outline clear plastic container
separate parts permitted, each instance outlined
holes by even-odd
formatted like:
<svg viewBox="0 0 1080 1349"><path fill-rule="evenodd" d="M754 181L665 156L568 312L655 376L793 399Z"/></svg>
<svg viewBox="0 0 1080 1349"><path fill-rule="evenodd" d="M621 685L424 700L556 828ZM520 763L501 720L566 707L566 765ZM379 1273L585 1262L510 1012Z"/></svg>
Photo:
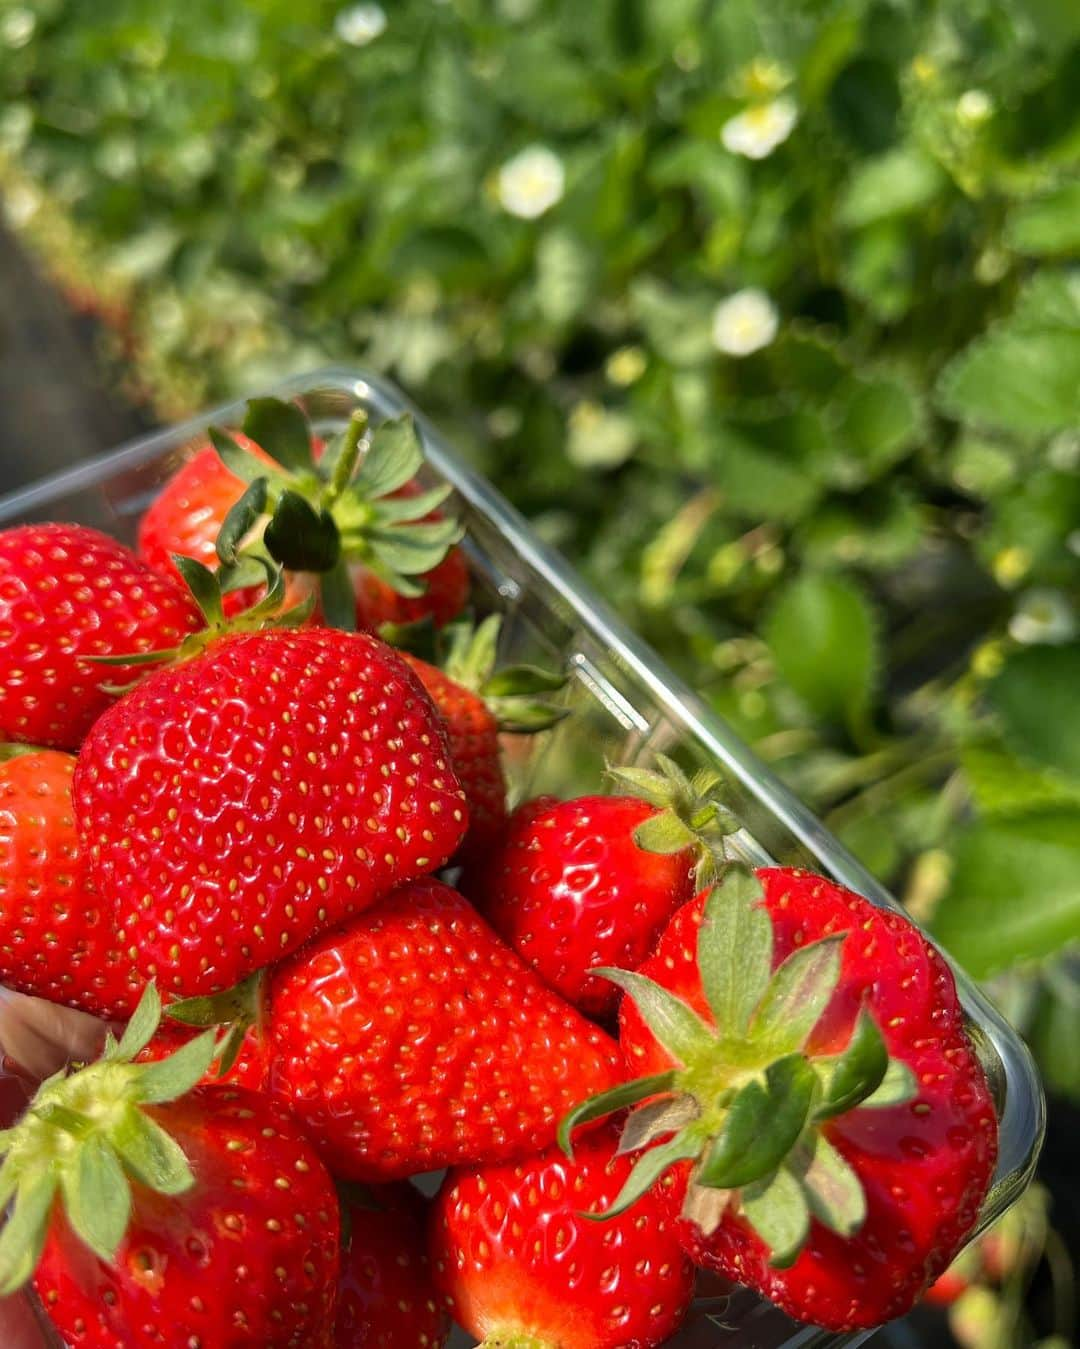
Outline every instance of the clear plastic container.
<svg viewBox="0 0 1080 1349"><path fill-rule="evenodd" d="M570 678L566 697L575 712L550 732L535 738L507 737L508 771L515 799L541 791L567 795L603 789L604 762L647 764L657 749L692 767L708 761L724 770L724 800L742 824L731 849L746 862L802 865L825 873L883 906L897 907L891 896L823 827L730 730L626 628L559 555L539 541L519 514L485 481L467 466L435 428L387 382L353 368L330 368L284 381L266 393L300 400L318 429L335 432L358 406L377 420L411 410L417 418L432 475L452 484L466 529L476 606L503 613L502 657L564 667ZM244 406L237 400L177 427L154 434L0 499L0 526L51 519L83 522L132 543L139 518L165 479L202 440L209 423L237 424ZM998 1168L981 1217L984 1225L1000 1215L1020 1195L1031 1177L1044 1128L1044 1099L1029 1054L1016 1035L962 971L955 971L974 1042L995 1092L1001 1129ZM705 1285L685 1327L670 1342L674 1349L832 1349L863 1343L867 1334L840 1336L797 1325L743 1289L729 1295Z"/></svg>

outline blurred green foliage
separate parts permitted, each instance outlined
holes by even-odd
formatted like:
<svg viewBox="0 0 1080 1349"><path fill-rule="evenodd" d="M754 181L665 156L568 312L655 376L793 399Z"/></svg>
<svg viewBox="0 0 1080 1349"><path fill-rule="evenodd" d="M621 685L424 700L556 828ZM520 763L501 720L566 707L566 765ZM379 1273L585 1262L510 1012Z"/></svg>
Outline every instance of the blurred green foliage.
<svg viewBox="0 0 1080 1349"><path fill-rule="evenodd" d="M0 152L9 218L43 248L71 289L121 328L138 385L167 415L329 358L357 358L394 376L861 856L998 996L1033 1039L1052 1083L1079 1093L1080 978L1074 956L1080 923L1080 325L1080 7L1048 0L383 0L386 7L289 0L99 0L95 3L0 3Z"/></svg>

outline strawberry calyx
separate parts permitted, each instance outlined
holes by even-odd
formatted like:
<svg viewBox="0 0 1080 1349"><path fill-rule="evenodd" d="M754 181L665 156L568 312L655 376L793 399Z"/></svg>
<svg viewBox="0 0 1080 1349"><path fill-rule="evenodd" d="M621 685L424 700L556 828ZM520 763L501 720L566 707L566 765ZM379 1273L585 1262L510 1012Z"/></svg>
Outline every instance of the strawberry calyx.
<svg viewBox="0 0 1080 1349"><path fill-rule="evenodd" d="M658 768L650 769L633 766L608 766L607 772L616 783L657 808L657 813L637 826L633 834L635 843L646 851L669 855L691 849L697 858L696 879L699 887L704 888L719 880L728 865L727 838L739 829L739 822L723 805L716 794L723 781L722 773L706 766L690 778L675 761L657 752L654 758Z"/></svg>
<svg viewBox="0 0 1080 1349"><path fill-rule="evenodd" d="M234 1065L249 1029L262 1027L264 1016L264 991L266 970L259 970L232 987L212 995L196 996L171 1002L165 1010L167 1016L189 1027L222 1029L225 1033L218 1050L218 1076L225 1077Z"/></svg>
<svg viewBox="0 0 1080 1349"><path fill-rule="evenodd" d="M559 1143L570 1156L575 1127L634 1106L622 1130L619 1153L642 1153L619 1195L597 1219L615 1216L635 1202L675 1163L693 1163L683 1214L710 1235L730 1208L740 1215L767 1245L772 1265L785 1268L799 1256L813 1217L840 1235L853 1236L866 1216L866 1199L858 1174L831 1143L823 1126L848 1110L888 1107L909 1100L916 1090L912 1072L903 1062L890 1058L880 1030L865 1006L858 1017L846 1048L838 1054L812 1055L806 1046L839 983L844 932L799 947L772 970L772 927L758 879L741 867L731 866L708 895L698 936L697 959L702 988L714 1025L666 988L639 974L611 969L594 970L622 988L674 1065L670 1070L629 1082L579 1105L560 1123Z"/></svg>
<svg viewBox="0 0 1080 1349"><path fill-rule="evenodd" d="M196 1182L190 1166L178 1144L142 1107L169 1102L187 1093L204 1075L218 1052L213 1031L195 1038L168 1058L143 1064L132 1061L154 1035L161 1017L160 998L151 982L119 1041L109 1033L102 1056L90 1065L62 1070L42 1083L18 1124L0 1134L0 1206L14 1199L11 1214L0 1235L0 1296L8 1296L30 1279L41 1253L55 1200L62 1204L74 1233L102 1260L112 1261L125 1233L132 1206L131 1180L164 1195L182 1194Z"/></svg>
<svg viewBox="0 0 1080 1349"><path fill-rule="evenodd" d="M0 742L0 765L23 756L47 752L46 747L38 745L13 742Z"/></svg>
<svg viewBox="0 0 1080 1349"><path fill-rule="evenodd" d="M558 1349L551 1341L530 1335L513 1332L504 1333L496 1332L485 1337L477 1349Z"/></svg>
<svg viewBox="0 0 1080 1349"><path fill-rule="evenodd" d="M497 668L497 647L502 617L494 613L475 626L467 621L452 622L439 634L446 643L445 654L439 663L447 677L481 698L493 715L500 731L524 734L535 733L549 728L568 714L569 709L547 700L543 695L559 691L566 686L566 675L526 664Z"/></svg>
<svg viewBox="0 0 1080 1349"><path fill-rule="evenodd" d="M355 598L348 566L359 563L400 594L414 598L426 592L423 576L437 566L463 534L463 526L453 517L426 518L445 502L451 491L449 484L411 494L401 493L421 468L425 458L410 415L382 422L369 434L367 413L356 411L343 431L316 458L309 421L298 405L266 397L249 401L241 431L276 462L273 468L221 428L210 427L209 437L227 468L248 486L223 526L232 541L245 536L244 553L267 556L288 570L317 575L323 612L329 625L352 631L356 626Z"/></svg>

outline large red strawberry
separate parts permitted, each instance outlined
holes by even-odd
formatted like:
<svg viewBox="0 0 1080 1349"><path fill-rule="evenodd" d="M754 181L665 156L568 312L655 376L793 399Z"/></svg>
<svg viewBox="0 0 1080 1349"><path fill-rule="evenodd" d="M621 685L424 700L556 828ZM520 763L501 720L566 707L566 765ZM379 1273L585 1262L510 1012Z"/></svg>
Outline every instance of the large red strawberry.
<svg viewBox="0 0 1080 1349"><path fill-rule="evenodd" d="M71 792L75 760L72 755L55 750L0 745L0 980L10 987L112 1019L128 1019L136 1005L144 983L117 939L110 908L94 890L87 874L77 836Z"/></svg>
<svg viewBox="0 0 1080 1349"><path fill-rule="evenodd" d="M291 573L308 573L320 592L322 613L332 626L376 628L383 621L407 622L425 615L442 624L460 612L468 595L468 573L463 554L454 545L462 530L438 509L450 488L424 490L415 477L424 457L410 419L388 422L375 429L358 468L367 422L359 412L342 434L327 444L313 434L300 407L269 398L250 401L241 434L233 436L212 428L213 447L203 450L168 481L144 517L139 534L140 551L157 567L170 568L173 554L191 556L213 568L222 531L231 530L249 553L271 555Z"/></svg>
<svg viewBox="0 0 1080 1349"><path fill-rule="evenodd" d="M346 1186L341 1194L343 1241L334 1349L440 1349L449 1335L450 1323L434 1288L427 1250L425 1201L414 1188L406 1183L368 1188L362 1196L354 1196Z"/></svg>
<svg viewBox="0 0 1080 1349"><path fill-rule="evenodd" d="M115 540L88 528L66 524L40 524L0 531L0 646L5 654L0 672L0 739L75 750L95 720L117 697L108 687L133 676L134 669L93 663L89 658L155 651L176 646L185 636L203 626L203 617L188 591L174 578L162 577Z"/></svg>
<svg viewBox="0 0 1080 1349"><path fill-rule="evenodd" d="M137 967L173 995L195 995L227 988L410 879L438 867L452 855L468 824L463 797L450 765L442 724L423 688L395 652L372 636L317 629L267 631L222 637L180 666L153 673L99 720L84 745L75 776L76 815L95 887L113 900L118 927Z"/></svg>
<svg viewBox="0 0 1080 1349"><path fill-rule="evenodd" d="M618 1132L607 1126L582 1139L571 1161L557 1147L521 1162L450 1171L436 1199L429 1233L435 1279L455 1320L487 1346L518 1345L536 1349L649 1349L667 1340L680 1325L694 1293L694 1269L680 1247L671 1200L664 1191L675 1187L670 1176L609 1225L590 1219L589 1211L606 1209L614 1201L632 1170L632 1160L617 1153Z"/></svg>
<svg viewBox="0 0 1080 1349"><path fill-rule="evenodd" d="M565 685L565 677L524 664L496 669L496 651L501 618L493 614L474 629L469 623L452 624L449 647L439 667L406 652L402 653L432 698L446 725L452 761L469 807L469 831L454 860L464 864L486 857L500 836L506 820L506 784L500 756L499 733L532 734L551 726L567 712L543 697Z"/></svg>
<svg viewBox="0 0 1080 1349"><path fill-rule="evenodd" d="M495 935L460 894L431 878L405 886L348 926L324 934L270 973L264 1022L272 1042L272 1087L287 1101L332 1171L342 1177L375 1182L397 1179L461 1162L500 1160L526 1155L550 1144L563 1111L591 1090L605 1090L621 1078L622 1062L615 1043L544 986Z"/></svg>
<svg viewBox="0 0 1080 1349"><path fill-rule="evenodd" d="M628 995L621 1006L621 1041L629 1062L645 1077L581 1109L565 1122L563 1139L572 1124L647 1099L625 1126L623 1147L647 1148L612 1211L619 1212L670 1166L689 1183L682 1221L684 1244L696 1262L760 1291L794 1318L839 1331L875 1325L905 1312L951 1260L971 1231L993 1174L998 1129L988 1084L964 1031L963 1014L948 965L910 922L817 875L778 867L750 875L733 868L718 888L693 900L674 916L652 957L635 973L608 971Z"/></svg>
<svg viewBox="0 0 1080 1349"><path fill-rule="evenodd" d="M661 757L661 771L627 768L610 770L617 780L636 789L633 796L585 796L539 809L531 801L519 808L481 866L475 868L466 883L470 896L504 939L559 993L590 1016L605 1018L615 1011L620 990L590 972L597 965L634 969L649 955L668 918L694 895L695 873L704 878L722 861L725 835L731 832L730 816L711 798L718 781L712 772L690 779L671 761Z"/></svg>
<svg viewBox="0 0 1080 1349"><path fill-rule="evenodd" d="M25 1117L3 1137L7 1193L15 1195L13 1212L0 1238L0 1294L9 1294L31 1277L46 1313L66 1342L87 1349L232 1349L242 1345L281 1349L330 1349L339 1260L339 1207L330 1177L287 1113L266 1096L232 1087L193 1087L214 1055L213 1035L201 1037L165 1061L137 1065L131 1060L155 1025L158 1002L149 996L136 1012L120 1045L111 1040L101 1060L71 1076L59 1075L42 1085Z"/></svg>

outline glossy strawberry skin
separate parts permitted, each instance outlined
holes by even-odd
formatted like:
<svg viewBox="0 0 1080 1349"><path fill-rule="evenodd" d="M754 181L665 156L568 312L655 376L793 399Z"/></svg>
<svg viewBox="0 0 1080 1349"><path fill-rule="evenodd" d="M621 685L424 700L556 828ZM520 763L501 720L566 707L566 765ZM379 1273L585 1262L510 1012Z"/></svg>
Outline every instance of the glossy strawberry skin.
<svg viewBox="0 0 1080 1349"><path fill-rule="evenodd" d="M631 796L587 796L537 809L531 801L518 808L475 881L471 896L501 936L561 995L591 1017L606 1017L614 1012L620 992L614 985L588 972L597 965L635 970L650 953L666 921L694 895L694 858L690 851L667 855L645 851L634 842L634 829L657 812L650 804Z"/></svg>
<svg viewBox="0 0 1080 1349"><path fill-rule="evenodd" d="M427 690L445 723L453 767L464 791L469 810L469 829L455 860L464 864L485 857L501 834L506 822L506 785L501 763L498 725L495 717L482 698L448 676L438 668L403 651L403 656Z"/></svg>
<svg viewBox="0 0 1080 1349"><path fill-rule="evenodd" d="M111 909L92 888L83 860L75 824L71 791L75 757L58 750L40 750L0 763L0 981L15 989L111 1019L126 1019L133 1011L145 982L135 971L114 930Z"/></svg>
<svg viewBox="0 0 1080 1349"><path fill-rule="evenodd" d="M74 795L82 842L97 890L112 895L125 942L144 975L157 977L161 991L184 997L221 990L295 949L315 933L367 907L398 884L437 867L452 855L468 824L463 797L450 765L442 724L425 691L394 651L371 636L307 628L225 636L180 667L152 674L97 723L79 758Z"/></svg>
<svg viewBox="0 0 1080 1349"><path fill-rule="evenodd" d="M429 877L403 887L350 925L326 934L283 963L270 976L266 1025L273 1045L272 1087L291 1107L334 1175L369 1182L390 1181L457 1163L509 1159L537 1151L552 1142L559 1119L574 1102L621 1081L622 1063L616 1044L545 987L495 935L460 894Z"/></svg>
<svg viewBox="0 0 1080 1349"><path fill-rule="evenodd" d="M451 1324L433 1286L426 1241L426 1205L420 1194L408 1183L370 1188L369 1203L360 1204L343 1197L343 1219L346 1211L334 1349L439 1349L447 1340Z"/></svg>
<svg viewBox="0 0 1080 1349"><path fill-rule="evenodd" d="M63 1216L54 1216L33 1284L47 1313L67 1343L77 1349L232 1349L248 1345L276 1349L330 1349L339 1262L339 1220L337 1200L330 1177L285 1111L264 1096L233 1087L199 1087L178 1101L148 1112L176 1139L192 1166L197 1182L188 1192L171 1198L154 1194L135 1183L132 1220L112 1266L100 1260L75 1236Z"/></svg>
<svg viewBox="0 0 1080 1349"><path fill-rule="evenodd" d="M176 580L160 576L120 543L92 529L68 524L23 525L0 533L0 645L5 655L0 677L0 740L75 750L95 720L117 697L103 686L122 684L136 675L134 667L95 665L85 659L172 648L205 623L189 592Z"/></svg>
<svg viewBox="0 0 1080 1349"><path fill-rule="evenodd" d="M679 1245L670 1194L677 1184L669 1177L621 1216L600 1224L580 1214L602 1211L611 1204L630 1172L634 1159L615 1155L619 1131L610 1125L580 1138L572 1162L556 1147L523 1162L450 1171L436 1199L429 1234L436 1281L454 1318L475 1337L534 1338L547 1349L649 1349L667 1340L680 1325L693 1295L694 1271Z"/></svg>
<svg viewBox="0 0 1080 1349"><path fill-rule="evenodd" d="M867 1197L868 1215L858 1234L846 1240L813 1221L806 1246L789 1269L772 1268L763 1242L739 1216L727 1213L711 1237L683 1219L683 1242L694 1261L759 1291L794 1318L839 1331L876 1325L904 1313L950 1262L975 1223L997 1159L997 1123L988 1085L965 1033L953 977L946 963L910 922L821 877L787 868L758 870L774 930L773 968L798 946L846 930L839 985L806 1046L809 1054L837 1053L846 1046L859 1011L865 1005L874 1016L891 1056L908 1063L918 1082L918 1096L900 1106L849 1111L823 1125L823 1132L858 1173ZM641 973L673 991L712 1023L697 971L696 941L705 899L701 895L677 912ZM620 1007L621 1043L634 1074L661 1072L672 1065L628 998Z"/></svg>
<svg viewBox="0 0 1080 1349"><path fill-rule="evenodd" d="M202 1081L203 1085L230 1085L254 1091L268 1091L270 1068L267 1043L254 1027L250 1027L245 1035L235 1062L224 1075L219 1075L217 1063L213 1064ZM170 1056L196 1036L203 1032L166 1019L162 1020L150 1041L135 1058L135 1062L159 1061Z"/></svg>

